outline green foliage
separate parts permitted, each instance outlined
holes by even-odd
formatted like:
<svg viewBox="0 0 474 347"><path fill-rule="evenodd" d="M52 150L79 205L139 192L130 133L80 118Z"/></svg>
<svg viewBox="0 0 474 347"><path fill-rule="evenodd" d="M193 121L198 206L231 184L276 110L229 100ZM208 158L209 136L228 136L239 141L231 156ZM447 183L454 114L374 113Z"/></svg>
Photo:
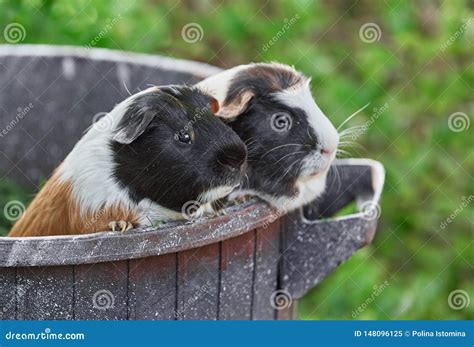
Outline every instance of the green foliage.
<svg viewBox="0 0 474 347"><path fill-rule="evenodd" d="M390 283L357 317L363 319L459 319L474 318L474 304L458 312L448 306L448 294L456 289L464 289L474 299L473 204L468 204L444 229L440 225L469 197L474 194L472 180L474 169L472 128L454 133L448 126L448 117L455 112L464 112L472 121L474 76L473 61L474 23L466 24L474 15L473 7L466 1L432 1L414 2L404 1L354 2L294 0L221 2L217 1L125 1L49 0L3 1L1 5L0 22L2 27L11 22L21 23L26 29L25 43L90 45L104 28L111 27L93 46L158 54L201 61L224 67L252 61L278 61L290 64L312 77L313 92L319 105L337 126L357 109L370 102L370 107L352 120L349 125L362 125L374 118L374 109L388 103L388 108L356 139L365 149L349 148L353 155L377 159L385 165L387 173L381 221L373 245L360 251L299 303L301 317L307 319L353 319L352 312L372 295L375 284ZM199 23L203 30L203 38L195 43L187 43L181 36L181 29L189 22ZM380 39L371 43L360 40L359 29L367 22L376 23L380 29ZM1 186L1 203L17 198L25 202L24 192ZM295 16L297 20L277 40L273 39ZM9 228L9 222L1 219L2 233ZM264 48L272 40L274 44Z"/></svg>

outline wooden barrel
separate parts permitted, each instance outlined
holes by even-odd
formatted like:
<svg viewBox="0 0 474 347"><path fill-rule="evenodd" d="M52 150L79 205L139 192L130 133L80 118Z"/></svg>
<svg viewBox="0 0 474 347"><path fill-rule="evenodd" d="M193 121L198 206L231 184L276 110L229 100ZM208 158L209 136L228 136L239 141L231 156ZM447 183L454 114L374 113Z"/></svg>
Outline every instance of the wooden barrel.
<svg viewBox="0 0 474 347"><path fill-rule="evenodd" d="M175 222L152 228L142 228L124 233L104 232L90 235L23 238L0 238L0 319L295 319L296 301L357 250L371 241L374 235L379 211L378 203L383 185L384 171L380 163L362 159L338 160L329 174L327 192L317 201L302 209L287 214L270 208L262 202L253 201L227 208L225 216L188 222ZM0 46L0 128L8 130L1 140L0 173L30 188L35 188L68 153L97 114L107 111L127 96L127 89L133 92L146 88L148 84L193 83L221 70L201 63L97 49L22 45ZM330 217L354 200L358 203L361 212L341 217Z"/></svg>

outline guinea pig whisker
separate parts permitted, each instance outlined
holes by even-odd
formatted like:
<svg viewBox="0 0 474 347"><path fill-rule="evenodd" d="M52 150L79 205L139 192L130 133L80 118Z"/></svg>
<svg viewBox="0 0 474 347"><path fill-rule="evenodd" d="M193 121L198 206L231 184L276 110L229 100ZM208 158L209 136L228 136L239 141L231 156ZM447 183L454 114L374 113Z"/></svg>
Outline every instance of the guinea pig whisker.
<svg viewBox="0 0 474 347"><path fill-rule="evenodd" d="M350 156L350 153L344 150L340 149L339 148L336 152L336 157L341 158L341 156L338 154L342 154L342 157L347 157Z"/></svg>
<svg viewBox="0 0 474 347"><path fill-rule="evenodd" d="M132 94L129 90L125 82L125 80L121 81L123 82L123 85L125 89L129 95L130 97Z"/></svg>
<svg viewBox="0 0 474 347"><path fill-rule="evenodd" d="M246 144L257 141L257 138L255 137L252 137L248 138L248 139L244 141L244 144L248 145Z"/></svg>
<svg viewBox="0 0 474 347"><path fill-rule="evenodd" d="M282 181L290 172L290 171L294 165L301 162L301 159L297 159L287 168L283 174L275 183L275 185Z"/></svg>
<svg viewBox="0 0 474 347"><path fill-rule="evenodd" d="M361 145L357 143L351 142L347 142L349 143L341 143L340 142L339 147L348 149L352 149L357 148L363 150L365 150L364 146Z"/></svg>
<svg viewBox="0 0 474 347"><path fill-rule="evenodd" d="M352 141L340 141L338 145L338 146L345 147L352 147L350 146L358 147L362 147L359 143Z"/></svg>
<svg viewBox="0 0 474 347"><path fill-rule="evenodd" d="M338 165L334 165L330 167L334 170L335 181L336 181L338 185L337 186L336 192L337 191L341 188L341 178L339 169Z"/></svg>
<svg viewBox="0 0 474 347"><path fill-rule="evenodd" d="M340 133L339 132L339 137L342 138L350 136L355 133L357 133L365 127L363 126L356 126L348 129L346 129Z"/></svg>
<svg viewBox="0 0 474 347"><path fill-rule="evenodd" d="M282 157L277 161L274 163L276 164L278 163L287 157L293 155L297 154L306 153L305 151L295 151L297 152L290 153Z"/></svg>
<svg viewBox="0 0 474 347"><path fill-rule="evenodd" d="M356 111L344 120L339 126L336 130L338 130L348 122L359 113L369 106L370 104L370 102L369 102L361 108Z"/></svg>
<svg viewBox="0 0 474 347"><path fill-rule="evenodd" d="M348 138L352 138L354 134L356 134L360 135L361 132L364 127L362 126L363 127L352 128L350 129L346 132L342 132L339 134L339 138L340 140Z"/></svg>
<svg viewBox="0 0 474 347"><path fill-rule="evenodd" d="M281 145L274 148L270 150L263 154L261 158L262 158L271 152L277 150L277 149L289 146L302 146L299 144L283 144L285 145Z"/></svg>
<svg viewBox="0 0 474 347"><path fill-rule="evenodd" d="M339 135L345 134L345 133L353 131L360 128L362 128L366 125L355 125L351 127L349 127L339 132Z"/></svg>

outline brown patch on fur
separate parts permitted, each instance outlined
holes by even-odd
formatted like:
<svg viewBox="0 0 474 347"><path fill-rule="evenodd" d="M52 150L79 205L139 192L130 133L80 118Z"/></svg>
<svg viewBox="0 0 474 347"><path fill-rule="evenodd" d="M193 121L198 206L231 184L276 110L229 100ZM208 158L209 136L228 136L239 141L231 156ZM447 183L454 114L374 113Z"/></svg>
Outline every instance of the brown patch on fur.
<svg viewBox="0 0 474 347"><path fill-rule="evenodd" d="M79 207L72 193L72 184L69 182L60 182L58 175L55 172L42 189L33 200L22 216L15 224L8 235L12 237L66 235L83 234L109 230L108 224L112 221L118 221L123 220L131 223L135 226L138 225L138 216L136 212L117 206L100 209L97 211L88 211L81 214Z"/></svg>
<svg viewBox="0 0 474 347"><path fill-rule="evenodd" d="M245 111L250 100L254 97L259 98L280 91L302 87L308 82L308 79L301 73L286 65L275 63L268 64L258 63L238 73L233 79L230 85L225 99L221 106L221 109L217 115L220 117L230 119L236 117Z"/></svg>
<svg viewBox="0 0 474 347"><path fill-rule="evenodd" d="M286 65L275 63L270 64L257 64L242 72L240 77L244 78L259 78L264 83L268 93L282 91L286 89L293 88L304 84L307 80L305 76L292 68Z"/></svg>

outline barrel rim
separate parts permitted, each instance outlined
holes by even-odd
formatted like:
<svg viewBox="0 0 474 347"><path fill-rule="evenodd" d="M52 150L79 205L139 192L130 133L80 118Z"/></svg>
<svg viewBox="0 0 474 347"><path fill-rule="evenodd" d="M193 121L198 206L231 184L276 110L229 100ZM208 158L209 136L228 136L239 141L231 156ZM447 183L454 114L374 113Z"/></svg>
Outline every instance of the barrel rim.
<svg viewBox="0 0 474 347"><path fill-rule="evenodd" d="M91 48L74 46L62 45L30 44L0 44L0 56L29 57L62 57L83 58L91 60L106 61L118 63L127 63L137 65L156 67L172 70L179 72L191 73L200 78L205 78L222 71L222 69L203 62L199 62L183 59L177 59L159 55L140 53L103 48Z"/></svg>
<svg viewBox="0 0 474 347"><path fill-rule="evenodd" d="M190 222L172 222L160 227L149 227L141 228L122 233L109 231L90 234L68 236L64 235L54 236L22 237L0 237L0 267L35 266L72 265L141 258L177 252L211 244L235 237L255 229L264 227L282 216L265 203L253 200L241 205L235 205L226 209L226 214L213 218L203 218ZM383 166L377 161L366 159L344 159L336 161L335 165L346 165L367 166L371 168L374 191L369 200L378 205L384 179L384 173ZM314 221L303 220L304 223L317 224L339 223L341 221L357 221L364 218L364 212L360 212L353 214Z"/></svg>

